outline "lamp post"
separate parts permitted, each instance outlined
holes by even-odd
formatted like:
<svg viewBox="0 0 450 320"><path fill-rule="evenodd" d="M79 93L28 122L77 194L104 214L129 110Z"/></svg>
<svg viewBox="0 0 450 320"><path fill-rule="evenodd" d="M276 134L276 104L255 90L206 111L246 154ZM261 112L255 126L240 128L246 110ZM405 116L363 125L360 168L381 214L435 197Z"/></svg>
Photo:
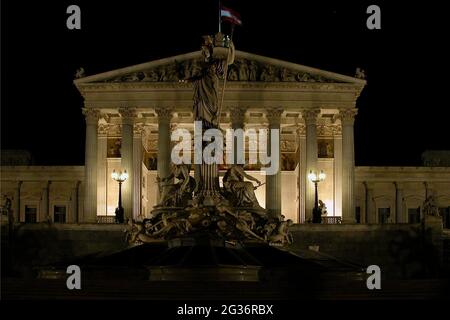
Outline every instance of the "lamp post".
<svg viewBox="0 0 450 320"><path fill-rule="evenodd" d="M315 223L321 223L321 213L319 209L318 202L318 183L324 181L326 177L325 173L321 170L320 174L318 176L314 171L313 173L312 169L308 175L309 180L314 183L315 189L315 202L313 210L313 217L312 222Z"/></svg>
<svg viewBox="0 0 450 320"><path fill-rule="evenodd" d="M122 183L128 178L128 174L126 170L122 172L123 171L116 172L114 169L111 175L112 179L118 182L119 184L119 193L118 206L115 211L115 219L116 223L123 223L124 221L124 210L122 206Z"/></svg>

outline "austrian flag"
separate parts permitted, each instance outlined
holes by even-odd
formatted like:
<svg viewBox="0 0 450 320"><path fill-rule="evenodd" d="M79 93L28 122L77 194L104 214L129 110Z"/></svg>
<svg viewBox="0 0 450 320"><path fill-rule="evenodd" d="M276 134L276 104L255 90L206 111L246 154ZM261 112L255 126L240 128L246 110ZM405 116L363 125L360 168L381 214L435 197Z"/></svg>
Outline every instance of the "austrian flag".
<svg viewBox="0 0 450 320"><path fill-rule="evenodd" d="M223 6L221 6L221 17L223 21L227 21L234 25L242 25L242 22L239 13Z"/></svg>

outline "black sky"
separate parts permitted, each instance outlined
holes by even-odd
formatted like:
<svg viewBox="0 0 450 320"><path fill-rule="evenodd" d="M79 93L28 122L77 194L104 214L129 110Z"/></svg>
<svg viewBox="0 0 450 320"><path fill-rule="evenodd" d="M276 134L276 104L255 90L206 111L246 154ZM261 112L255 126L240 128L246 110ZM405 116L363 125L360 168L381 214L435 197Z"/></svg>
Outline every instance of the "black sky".
<svg viewBox="0 0 450 320"><path fill-rule="evenodd" d="M357 66L366 70L368 83L358 102L359 112L355 126L356 165L420 165L420 154L427 149L450 149L450 139L448 113L449 36L446 12L440 1L415 4L409 1L362 1L351 3L347 1L287 1L222 0L229 6L241 13L244 25L235 32L235 42L237 49L353 76ZM217 0L173 1L136 0L120 1L65 1L2 1L1 24L2 57L1 62L1 137L2 149L28 149L34 154L37 164L56 165L82 165L84 161L84 120L81 112L82 100L72 83L74 71L83 65L88 75L192 51L198 50L201 35L217 32ZM67 30L66 25L66 8L71 4L79 4L82 12L82 30ZM379 4L382 12L382 30L366 29L366 7L371 4Z"/></svg>

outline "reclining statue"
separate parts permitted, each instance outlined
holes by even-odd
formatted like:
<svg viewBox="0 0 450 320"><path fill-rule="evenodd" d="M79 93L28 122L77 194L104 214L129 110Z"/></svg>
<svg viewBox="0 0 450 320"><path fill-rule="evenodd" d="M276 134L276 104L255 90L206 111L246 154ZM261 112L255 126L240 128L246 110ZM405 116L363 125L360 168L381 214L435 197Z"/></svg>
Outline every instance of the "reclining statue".
<svg viewBox="0 0 450 320"><path fill-rule="evenodd" d="M194 178L189 175L190 168L189 165L183 164L174 166L170 175L162 179L157 180L160 186L161 194L161 198L160 203L155 207L182 207L187 206L188 200L192 199L192 192L194 191L196 183ZM178 182L174 183L166 183L174 178L178 178Z"/></svg>
<svg viewBox="0 0 450 320"><path fill-rule="evenodd" d="M254 191L256 188L250 180L256 182L260 187L261 182L257 179L244 172L243 165L233 165L225 174L223 180L223 185L226 192L230 194L235 206L240 207L251 207L255 208L262 209L259 204ZM249 181L244 181L246 177Z"/></svg>

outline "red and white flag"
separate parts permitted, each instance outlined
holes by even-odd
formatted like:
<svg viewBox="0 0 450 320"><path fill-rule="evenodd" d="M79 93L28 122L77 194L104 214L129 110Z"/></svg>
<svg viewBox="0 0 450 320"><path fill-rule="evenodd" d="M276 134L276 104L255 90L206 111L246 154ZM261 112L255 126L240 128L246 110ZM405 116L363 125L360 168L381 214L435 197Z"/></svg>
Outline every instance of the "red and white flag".
<svg viewBox="0 0 450 320"><path fill-rule="evenodd" d="M242 23L240 15L235 11L231 9L221 6L221 17L223 21L227 21L235 25L242 25Z"/></svg>

